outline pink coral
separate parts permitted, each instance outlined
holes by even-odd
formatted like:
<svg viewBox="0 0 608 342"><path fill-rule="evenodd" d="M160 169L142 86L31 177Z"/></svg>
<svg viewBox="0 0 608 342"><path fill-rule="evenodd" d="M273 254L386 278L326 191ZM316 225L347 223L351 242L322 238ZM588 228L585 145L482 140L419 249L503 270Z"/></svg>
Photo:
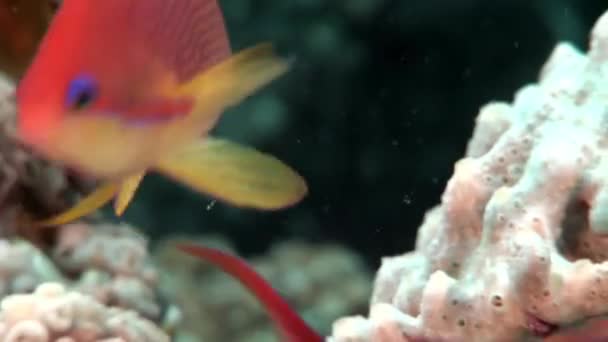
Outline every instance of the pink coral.
<svg viewBox="0 0 608 342"><path fill-rule="evenodd" d="M10 242L7 240L0 240L0 296L3 296L14 293L20 293L32 291L37 285L43 282L54 281L60 281L64 278L48 258L40 251L30 244L24 241L18 241Z"/></svg>
<svg viewBox="0 0 608 342"><path fill-rule="evenodd" d="M54 341L59 342L118 341L122 342L153 341L157 342L170 341L169 337L153 323L139 316L136 312L115 308L109 308L98 302L94 298L75 292L68 292L60 283L46 283L41 285L31 294L21 294L9 296L3 299L0 305L0 340L7 342L15 342L24 341L41 342Z"/></svg>
<svg viewBox="0 0 608 342"><path fill-rule="evenodd" d="M161 305L162 301L157 291L158 285L157 272L151 263L147 249L147 239L131 227L125 224L101 224L93 225L82 223L76 223L60 227L57 236L57 240L51 252L53 260L64 273L71 275L75 280L71 288L93 296L102 303L117 305L121 307L133 309L147 317L158 322L163 321L163 314L166 308Z"/></svg>

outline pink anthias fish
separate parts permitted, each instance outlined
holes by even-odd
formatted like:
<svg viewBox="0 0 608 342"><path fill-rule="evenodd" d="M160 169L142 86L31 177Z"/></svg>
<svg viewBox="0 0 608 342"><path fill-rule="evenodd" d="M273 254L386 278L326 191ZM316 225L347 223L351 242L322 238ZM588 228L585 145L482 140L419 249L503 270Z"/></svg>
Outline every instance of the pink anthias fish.
<svg viewBox="0 0 608 342"><path fill-rule="evenodd" d="M117 215L122 214L131 200L145 173L152 170L162 173L196 190L236 205L261 209L279 209L296 203L308 192L305 182L297 173L273 157L229 141L207 136L223 111L283 74L288 68L288 63L275 55L267 43L231 55L222 15L216 0L64 0L17 90L18 118L18 133L23 142L46 157L105 181L98 189L64 213L37 223L41 226L59 225L80 218L115 198L114 208ZM227 254L202 247L183 245L182 251L212 261L237 278L260 298L289 342L322 341L258 275L241 260Z"/></svg>
<svg viewBox="0 0 608 342"><path fill-rule="evenodd" d="M18 119L18 135L24 143L47 158L104 181L101 186L66 212L36 223L41 226L52 226L70 222L94 211L113 199L116 214L121 215L131 201L144 175L149 171L157 171L195 190L234 205L265 210L279 209L298 203L307 193L306 183L296 172L275 158L247 147L207 135L223 112L287 71L289 63L275 55L268 44L262 44L232 55L221 11L216 0L64 0L53 19L34 59L17 89Z"/></svg>

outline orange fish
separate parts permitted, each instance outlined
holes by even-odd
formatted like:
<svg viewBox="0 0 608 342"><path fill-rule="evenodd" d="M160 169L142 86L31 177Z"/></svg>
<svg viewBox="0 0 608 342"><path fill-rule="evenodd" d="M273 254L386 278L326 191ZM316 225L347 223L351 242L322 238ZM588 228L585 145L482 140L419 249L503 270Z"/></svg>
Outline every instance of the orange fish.
<svg viewBox="0 0 608 342"><path fill-rule="evenodd" d="M307 192L306 183L296 172L273 157L236 143L207 135L223 112L287 71L289 63L275 55L270 45L262 44L235 54L231 53L222 13L216 0L63 0L33 61L17 89L18 133L23 142L43 156L105 181L101 186L69 210L38 224L47 226L62 224L89 214L113 199L116 215L122 215L146 172L156 171L200 192L237 206L269 210L282 208L297 203Z"/></svg>
<svg viewBox="0 0 608 342"><path fill-rule="evenodd" d="M262 304L269 314L279 331L283 342L321 342L325 339L315 332L297 313L293 311L289 305L273 288L265 279L243 260L238 257L214 248L198 245L186 243L181 243L176 247L186 253L202 260L210 262L219 267L225 272L235 278L253 294Z"/></svg>
<svg viewBox="0 0 608 342"><path fill-rule="evenodd" d="M0 70L15 79L19 78L25 70L35 53L39 42L42 38L52 17L54 2L47 0L0 0Z"/></svg>

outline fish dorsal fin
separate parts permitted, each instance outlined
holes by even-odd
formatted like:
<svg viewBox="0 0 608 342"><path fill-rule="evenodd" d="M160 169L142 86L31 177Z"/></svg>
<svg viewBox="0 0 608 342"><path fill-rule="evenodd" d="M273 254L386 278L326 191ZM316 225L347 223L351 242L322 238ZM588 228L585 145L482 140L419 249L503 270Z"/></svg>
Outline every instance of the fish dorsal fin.
<svg viewBox="0 0 608 342"><path fill-rule="evenodd" d="M99 54L105 62L117 59L124 65L129 64L130 70L137 70L148 60L158 61L173 73L180 82L189 80L195 75L230 56L231 50L222 12L217 0L106 0L102 1L84 0L63 0L62 7L58 16L62 17L62 31L54 33L60 36L65 47L73 48L77 41L86 44L93 42L95 46L86 46L89 53L84 58L89 60L96 59ZM72 32L74 28L73 22L77 22L80 32ZM136 63L130 59L137 59Z"/></svg>
<svg viewBox="0 0 608 342"><path fill-rule="evenodd" d="M185 81L229 56L231 52L223 15L217 0L138 0L132 12L134 24L146 35L146 40L159 54L160 60L170 66L176 73L178 80Z"/></svg>

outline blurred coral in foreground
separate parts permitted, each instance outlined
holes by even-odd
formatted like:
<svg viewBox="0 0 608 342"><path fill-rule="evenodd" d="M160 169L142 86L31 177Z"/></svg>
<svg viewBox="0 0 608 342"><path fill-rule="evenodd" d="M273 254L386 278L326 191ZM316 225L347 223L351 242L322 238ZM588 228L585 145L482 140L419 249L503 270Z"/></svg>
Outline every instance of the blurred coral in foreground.
<svg viewBox="0 0 608 342"><path fill-rule="evenodd" d="M0 315L0 338L6 342L34 341L39 342L48 341L77 342L110 341L156 341L160 342L169 341L169 337L160 329L151 322L141 318L137 313L113 307L109 308L96 301L91 297L75 292L68 292L61 284L53 283L39 285L33 294L19 294L8 296L2 300Z"/></svg>
<svg viewBox="0 0 608 342"><path fill-rule="evenodd" d="M0 336L2 341L98 341L109 337L122 338L116 341L169 341L167 333L173 330L181 317L179 309L171 304L159 293L157 269L152 268L146 247L147 241L128 226L103 224L97 225L73 224L58 228L55 245L48 250L40 250L25 241L0 240L0 295L4 296L0 309Z"/></svg>
<svg viewBox="0 0 608 342"><path fill-rule="evenodd" d="M586 56L565 42L557 46L542 70L539 83L528 85L518 91L512 104L490 103L481 109L465 158L456 163L454 174L447 185L440 205L428 212L419 231L415 251L399 256L385 258L377 275L368 318L358 316L341 319L334 323L332 341L408 341L412 340L445 341L517 341L538 339L549 336L548 341L594 341L606 335L598 328L606 324L602 319L577 330L564 331L568 326L608 313L608 241L602 237L608 232L608 133L608 87L608 12L598 20L592 32L589 52Z"/></svg>

